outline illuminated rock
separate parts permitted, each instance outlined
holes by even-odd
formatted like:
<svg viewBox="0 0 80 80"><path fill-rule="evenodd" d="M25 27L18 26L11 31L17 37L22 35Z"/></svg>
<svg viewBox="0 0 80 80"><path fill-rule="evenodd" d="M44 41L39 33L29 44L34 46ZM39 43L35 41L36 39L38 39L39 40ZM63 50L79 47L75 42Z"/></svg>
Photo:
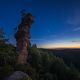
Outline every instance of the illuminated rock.
<svg viewBox="0 0 80 80"><path fill-rule="evenodd" d="M17 50L18 56L18 63L21 64L25 64L27 60L28 54L28 49L30 46L30 31L31 25L33 22L33 17L29 12L28 14L24 14L22 17L21 23L18 27L18 29L15 35L16 41Z"/></svg>

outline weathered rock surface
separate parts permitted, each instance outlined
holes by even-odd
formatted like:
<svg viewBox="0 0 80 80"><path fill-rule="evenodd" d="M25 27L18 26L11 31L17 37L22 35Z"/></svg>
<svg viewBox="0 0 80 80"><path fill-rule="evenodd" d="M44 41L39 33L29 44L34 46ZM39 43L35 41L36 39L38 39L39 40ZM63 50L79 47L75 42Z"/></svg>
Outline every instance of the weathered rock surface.
<svg viewBox="0 0 80 80"><path fill-rule="evenodd" d="M4 80L20 80L25 77L26 77L27 80L29 80L30 77L25 73L20 71L17 71L15 72L6 79Z"/></svg>
<svg viewBox="0 0 80 80"><path fill-rule="evenodd" d="M30 47L30 31L31 25L33 22L33 16L29 13L24 15L23 14L22 19L20 25L19 24L18 29L15 35L16 43L17 48L18 58L17 63L20 64L26 64L28 55L28 50Z"/></svg>

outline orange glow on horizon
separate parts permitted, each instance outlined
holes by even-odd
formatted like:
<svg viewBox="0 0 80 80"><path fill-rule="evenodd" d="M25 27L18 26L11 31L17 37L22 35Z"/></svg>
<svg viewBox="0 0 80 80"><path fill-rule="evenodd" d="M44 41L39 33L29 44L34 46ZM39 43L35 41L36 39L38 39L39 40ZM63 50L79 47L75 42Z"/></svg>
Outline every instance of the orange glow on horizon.
<svg viewBox="0 0 80 80"><path fill-rule="evenodd" d="M47 44L39 47L46 48L54 48L52 49L61 48L80 48L80 44Z"/></svg>

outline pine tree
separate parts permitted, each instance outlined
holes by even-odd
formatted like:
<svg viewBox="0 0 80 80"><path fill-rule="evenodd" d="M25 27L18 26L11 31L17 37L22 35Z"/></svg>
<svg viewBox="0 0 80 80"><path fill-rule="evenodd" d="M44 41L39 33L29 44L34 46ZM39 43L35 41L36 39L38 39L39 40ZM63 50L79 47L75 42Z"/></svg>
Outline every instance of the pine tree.
<svg viewBox="0 0 80 80"><path fill-rule="evenodd" d="M5 34L3 28L0 28L0 44L4 44L9 40L5 38Z"/></svg>

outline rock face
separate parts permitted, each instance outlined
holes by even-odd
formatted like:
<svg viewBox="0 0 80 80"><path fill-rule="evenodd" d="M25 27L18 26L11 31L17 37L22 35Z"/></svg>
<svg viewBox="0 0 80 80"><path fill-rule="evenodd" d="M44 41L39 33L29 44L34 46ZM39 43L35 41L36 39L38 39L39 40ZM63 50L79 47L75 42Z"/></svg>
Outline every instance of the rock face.
<svg viewBox="0 0 80 80"><path fill-rule="evenodd" d="M17 60L18 64L25 64L27 60L28 54L28 49L30 46L30 29L31 25L33 22L33 17L29 12L28 14L24 14L22 17L22 19L21 23L18 27L18 30L15 35L16 41L17 50L18 56L18 62Z"/></svg>
<svg viewBox="0 0 80 80"><path fill-rule="evenodd" d="M31 78L25 73L20 71L17 71L15 72L10 76L6 79L4 80L21 80L22 78L26 78L28 80Z"/></svg>

